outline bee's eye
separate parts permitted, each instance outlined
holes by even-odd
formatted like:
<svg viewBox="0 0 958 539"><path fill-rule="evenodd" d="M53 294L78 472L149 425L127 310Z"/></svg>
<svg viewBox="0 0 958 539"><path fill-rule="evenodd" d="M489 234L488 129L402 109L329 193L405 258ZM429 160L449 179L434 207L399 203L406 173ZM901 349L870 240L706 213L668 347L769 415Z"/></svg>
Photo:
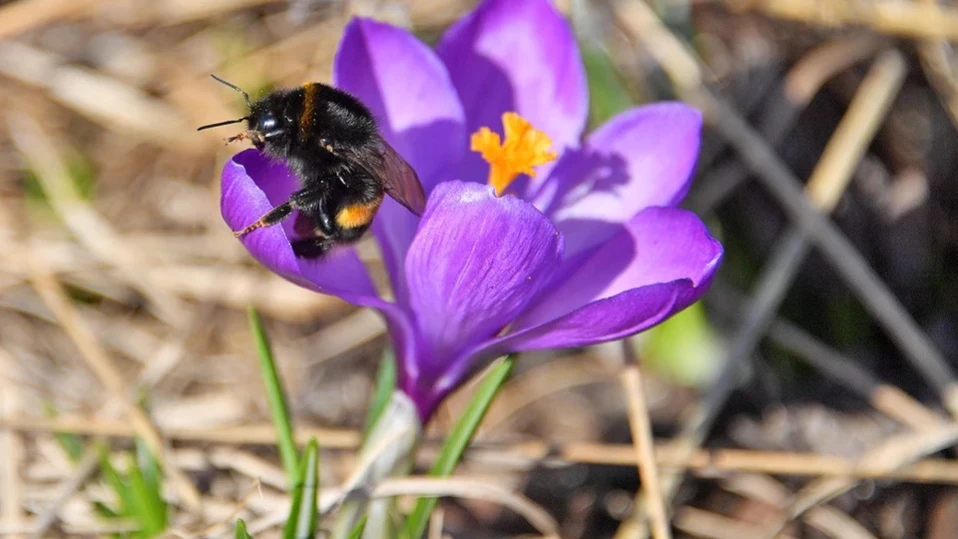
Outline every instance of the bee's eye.
<svg viewBox="0 0 958 539"><path fill-rule="evenodd" d="M269 132L275 129L278 123L275 117L271 114L266 114L261 116L257 124L257 131L264 132Z"/></svg>

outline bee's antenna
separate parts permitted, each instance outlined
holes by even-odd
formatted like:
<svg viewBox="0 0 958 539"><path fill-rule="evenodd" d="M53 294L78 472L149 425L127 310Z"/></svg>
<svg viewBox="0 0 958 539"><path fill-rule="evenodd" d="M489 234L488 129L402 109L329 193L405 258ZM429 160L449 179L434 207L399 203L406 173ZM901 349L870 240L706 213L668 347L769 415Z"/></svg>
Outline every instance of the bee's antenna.
<svg viewBox="0 0 958 539"><path fill-rule="evenodd" d="M206 129L229 125L246 121L249 117L244 117L234 120L226 121L205 125L198 128L197 127L197 131L205 130Z"/></svg>
<svg viewBox="0 0 958 539"><path fill-rule="evenodd" d="M237 86L224 80L220 78L215 75L211 74L211 77L215 80L228 87L242 94L244 97L247 105L251 106L250 96L243 90Z"/></svg>

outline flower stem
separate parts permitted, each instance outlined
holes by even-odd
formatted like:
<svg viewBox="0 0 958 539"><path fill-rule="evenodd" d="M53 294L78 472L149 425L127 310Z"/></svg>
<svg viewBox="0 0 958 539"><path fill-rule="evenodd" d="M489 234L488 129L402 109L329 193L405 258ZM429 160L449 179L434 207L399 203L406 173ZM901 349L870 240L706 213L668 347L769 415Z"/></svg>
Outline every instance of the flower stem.
<svg viewBox="0 0 958 539"><path fill-rule="evenodd" d="M411 465L411 455L421 436L422 428L415 404L402 392L394 391L385 409L370 431L361 449L356 469L343 485L345 495L360 489L368 490L382 479L407 473ZM341 507L330 539L347 539L365 511L373 504L377 504L376 511L370 511L363 535L364 539L376 539L388 537L388 511L381 505L385 500L371 502L365 496L361 499L345 501Z"/></svg>

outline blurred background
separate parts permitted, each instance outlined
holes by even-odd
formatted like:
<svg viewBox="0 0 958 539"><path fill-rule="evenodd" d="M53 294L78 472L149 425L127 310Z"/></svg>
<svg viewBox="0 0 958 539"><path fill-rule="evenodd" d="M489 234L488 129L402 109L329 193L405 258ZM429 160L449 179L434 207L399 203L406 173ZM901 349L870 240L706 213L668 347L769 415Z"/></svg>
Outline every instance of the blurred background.
<svg viewBox="0 0 958 539"><path fill-rule="evenodd" d="M685 205L704 218L727 251L720 275L705 299L663 326L624 343L525 355L494 404L459 472L491 478L545 508L564 537L647 537L621 373L628 357L639 357L675 536L743 539L769 536L855 538L958 538L958 467L952 462L958 397L952 374L958 359L958 68L950 43L958 38L958 6L933 0L566 0L557 3L574 25L589 75L592 127L631 105L680 98L703 109L707 125L697 177ZM252 304L264 317L300 434L319 436L323 485L334 486L350 471L387 337L376 314L294 287L255 264L219 216L218 170L238 146L225 147L220 131L195 132L196 126L238 116L244 104L208 76L216 74L256 94L270 88L330 79L332 59L344 25L352 15L370 15L411 29L429 43L474 4L463 0L15 0L0 7L0 536L99 536L111 533L149 535L111 496L108 468L132 478L128 458L143 424L125 403L141 402L171 449L167 456L194 486L203 508L180 502L155 532L188 537L231 534L236 516L260 523L287 499L267 402L245 311ZM445 532L456 538L513 537L538 532L496 500L446 498L441 505ZM470 397L467 386L431 422L417 471L428 470L435 447ZM359 250L385 284L376 247L367 239ZM824 478L847 473L855 479L829 484ZM177 485L158 486L171 499Z"/></svg>

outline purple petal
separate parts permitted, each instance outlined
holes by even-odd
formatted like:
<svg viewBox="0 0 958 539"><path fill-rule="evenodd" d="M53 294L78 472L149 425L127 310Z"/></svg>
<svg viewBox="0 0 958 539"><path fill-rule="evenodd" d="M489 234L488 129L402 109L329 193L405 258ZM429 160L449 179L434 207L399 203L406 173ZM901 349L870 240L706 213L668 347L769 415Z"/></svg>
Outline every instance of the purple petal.
<svg viewBox="0 0 958 539"><path fill-rule="evenodd" d="M676 206L687 194L698 155L703 117L699 111L683 103L671 102L654 104L629 110L612 119L590 136L584 148L566 152L538 193L526 197L553 219L566 238L569 257L601 243L617 230L619 224L624 223L649 206Z"/></svg>
<svg viewBox="0 0 958 539"><path fill-rule="evenodd" d="M468 182L453 181L440 184L430 198L419 230L409 250L406 265L411 307L421 336L419 356L403 364L407 392L422 391L434 383L448 389L460 380L447 380L449 372L463 373L455 364L470 359L463 353L483 341L493 338L522 311L550 278L562 255L562 238L551 223L530 204L514 196L496 197L491 187Z"/></svg>
<svg viewBox="0 0 958 539"><path fill-rule="evenodd" d="M438 182L448 178L461 159L466 147L463 110L445 67L432 50L405 30L367 19L354 19L346 28L335 58L334 80L337 87L354 95L366 104L377 118L383 136L417 171L427 195ZM397 299L404 304L405 293L402 262L416 229L419 219L387 196L372 227L379 240Z"/></svg>
<svg viewBox="0 0 958 539"><path fill-rule="evenodd" d="M497 349L513 351L543 348L583 346L628 336L653 326L696 301L708 288L722 258L722 247L710 234L698 217L688 211L674 208L648 208L622 227L619 233L600 247L579 257L576 269L523 314L513 327L514 333L495 345Z"/></svg>
<svg viewBox="0 0 958 539"><path fill-rule="evenodd" d="M351 247L338 247L320 259L303 259L295 257L289 239L297 236L293 228L295 216L291 216L280 225L255 230L241 238L242 243L257 260L269 269L296 284L317 292L336 295L350 302L363 305L373 305L381 302L365 268ZM239 230L260 218L274 207L285 202L291 193L298 188L297 180L288 168L281 162L271 160L256 150L250 149L237 154L225 164L222 175L221 213L231 230Z"/></svg>
<svg viewBox="0 0 958 539"><path fill-rule="evenodd" d="M508 111L516 111L550 136L557 147L578 146L588 113L588 93L584 69L576 41L569 25L549 0L487 0L447 30L437 47L439 55L445 63L465 109L467 133L472 133L484 126L502 134L501 115ZM466 156L460 176L463 180L484 181L489 169L477 154L471 153Z"/></svg>

